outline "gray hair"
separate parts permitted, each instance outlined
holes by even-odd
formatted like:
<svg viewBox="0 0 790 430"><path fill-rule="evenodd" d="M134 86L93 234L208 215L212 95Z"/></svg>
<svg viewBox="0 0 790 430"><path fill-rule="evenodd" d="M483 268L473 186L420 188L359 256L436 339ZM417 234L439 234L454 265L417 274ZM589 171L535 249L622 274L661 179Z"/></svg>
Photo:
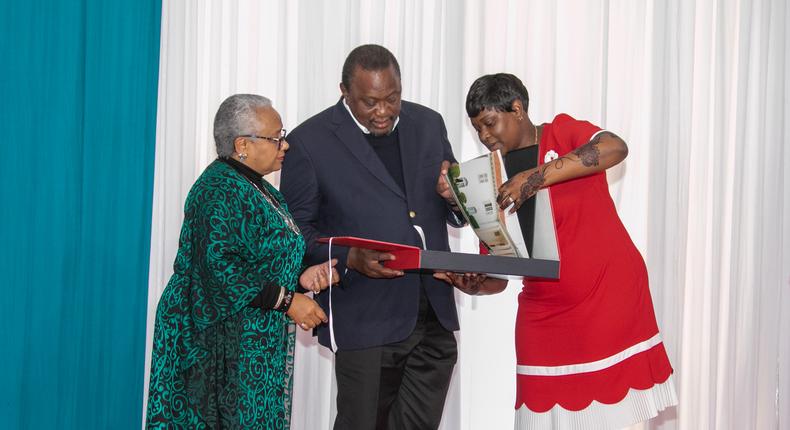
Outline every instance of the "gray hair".
<svg viewBox="0 0 790 430"><path fill-rule="evenodd" d="M267 98L259 95L249 94L235 94L225 99L221 104L215 116L213 133L218 156L224 158L230 157L235 151L234 141L239 135L255 134L260 125L257 120L256 111L262 108L271 107L271 101Z"/></svg>

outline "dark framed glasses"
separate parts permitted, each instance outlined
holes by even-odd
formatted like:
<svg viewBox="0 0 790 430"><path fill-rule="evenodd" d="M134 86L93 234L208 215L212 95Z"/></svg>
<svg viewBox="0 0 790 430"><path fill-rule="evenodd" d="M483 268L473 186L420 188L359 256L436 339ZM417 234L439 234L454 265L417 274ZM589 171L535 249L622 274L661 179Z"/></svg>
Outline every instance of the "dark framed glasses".
<svg viewBox="0 0 790 430"><path fill-rule="evenodd" d="M287 133L287 129L281 129L279 137L260 136L253 134L245 135L241 135L237 137L260 139L266 140L271 142L277 144L277 150L280 150L284 141L286 140Z"/></svg>

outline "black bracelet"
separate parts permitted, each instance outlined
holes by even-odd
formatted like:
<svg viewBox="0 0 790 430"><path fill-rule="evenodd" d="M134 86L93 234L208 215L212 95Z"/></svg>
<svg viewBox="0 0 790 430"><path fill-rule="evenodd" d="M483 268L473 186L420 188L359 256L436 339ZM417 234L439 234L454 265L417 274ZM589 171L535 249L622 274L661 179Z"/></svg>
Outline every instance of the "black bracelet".
<svg viewBox="0 0 790 430"><path fill-rule="evenodd" d="M293 291L287 290L289 291L286 291L280 306L276 309L284 313L288 311L292 303L294 296L295 292Z"/></svg>

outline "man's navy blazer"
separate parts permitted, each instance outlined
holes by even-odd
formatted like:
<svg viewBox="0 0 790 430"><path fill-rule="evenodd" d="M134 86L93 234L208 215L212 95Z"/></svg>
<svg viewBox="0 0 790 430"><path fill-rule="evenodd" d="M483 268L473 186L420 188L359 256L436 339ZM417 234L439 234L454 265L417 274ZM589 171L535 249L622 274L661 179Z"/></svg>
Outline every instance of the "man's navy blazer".
<svg viewBox="0 0 790 430"><path fill-rule="evenodd" d="M354 236L423 247L416 225L424 232L427 249L449 251L447 224L460 225L444 199L435 192L442 160L455 161L443 120L437 112L417 104L403 101L397 126L405 186L405 193L392 177L340 99L338 103L307 120L290 133L287 138L290 148L286 154L281 175L280 189L307 243L306 263L315 264L327 261L328 245L315 243L317 238L335 236ZM338 268L342 281L331 289L331 321L335 342L339 350L357 349L383 345L403 340L410 335L416 324L421 283L442 326L451 332L459 328L452 286L432 278L430 274L407 273L402 277L387 279L372 279L352 270L346 271L347 248L332 246L332 257L339 259ZM319 343L330 347L329 325L325 324L318 328ZM329 289L317 295L317 300L329 316Z"/></svg>

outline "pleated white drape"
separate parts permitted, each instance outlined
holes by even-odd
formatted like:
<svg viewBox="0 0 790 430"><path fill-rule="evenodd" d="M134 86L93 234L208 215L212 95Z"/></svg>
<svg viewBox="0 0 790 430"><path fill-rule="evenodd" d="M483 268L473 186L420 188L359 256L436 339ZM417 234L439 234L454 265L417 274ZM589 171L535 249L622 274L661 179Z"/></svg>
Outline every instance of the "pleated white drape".
<svg viewBox="0 0 790 430"><path fill-rule="evenodd" d="M790 7L785 0L703 0L417 1L163 1L155 188L150 275L148 354L156 303L172 271L186 194L198 174L215 156L210 128L219 102L232 93L251 92L271 97L289 129L338 100L341 63L350 49L362 43L379 43L391 49L401 64L404 98L434 108L444 115L456 156L464 160L483 152L465 116L463 104L468 85L480 74L505 71L519 75L531 92L530 117L537 122L549 121L560 111L591 121L617 133L629 143L630 153L626 162L609 172L612 193L623 221L648 262L657 317L677 376L680 404L646 426L664 429L790 429L790 175L783 167L790 164L790 52ZM501 295L479 298L457 295L462 328L459 334L459 361L445 408L442 429L512 429L515 364L513 334L518 286L514 283ZM331 354L301 332L297 352L292 429L331 429L333 391ZM476 240L470 232L453 230L451 244L457 251L476 252Z"/></svg>

